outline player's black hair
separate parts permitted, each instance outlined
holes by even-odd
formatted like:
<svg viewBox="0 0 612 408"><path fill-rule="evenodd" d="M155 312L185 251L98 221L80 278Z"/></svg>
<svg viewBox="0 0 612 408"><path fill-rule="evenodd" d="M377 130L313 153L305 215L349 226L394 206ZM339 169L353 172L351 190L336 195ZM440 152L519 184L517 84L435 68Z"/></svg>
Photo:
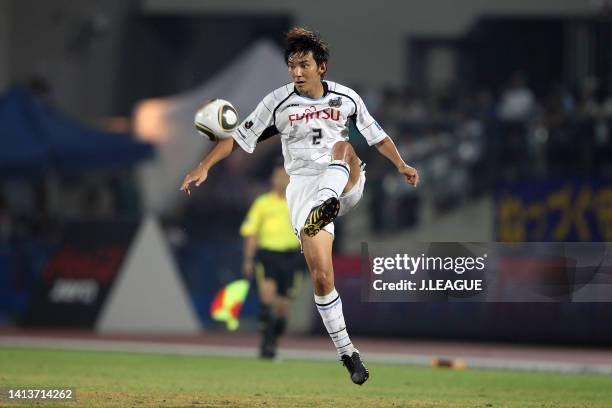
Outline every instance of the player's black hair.
<svg viewBox="0 0 612 408"><path fill-rule="evenodd" d="M311 51L317 66L327 62L329 58L329 48L326 42L325 42L320 38L319 34L301 27L294 27L286 33L286 44L284 54L285 62L288 64L290 56L294 54L306 54Z"/></svg>

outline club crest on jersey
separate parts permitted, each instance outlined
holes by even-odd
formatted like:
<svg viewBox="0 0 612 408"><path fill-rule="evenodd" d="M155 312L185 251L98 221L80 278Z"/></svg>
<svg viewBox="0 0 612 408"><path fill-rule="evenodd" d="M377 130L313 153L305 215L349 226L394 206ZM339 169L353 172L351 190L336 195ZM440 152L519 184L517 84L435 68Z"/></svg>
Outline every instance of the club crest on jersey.
<svg viewBox="0 0 612 408"><path fill-rule="evenodd" d="M250 129L252 127L253 123L252 121L247 121L244 126L246 129Z"/></svg>
<svg viewBox="0 0 612 408"><path fill-rule="evenodd" d="M328 103L330 107L340 107L342 104L342 100L340 96L339 97L331 99L330 99Z"/></svg>
<svg viewBox="0 0 612 408"><path fill-rule="evenodd" d="M307 109L305 112L301 113L293 114L289 114L290 125L293 126L294 122L299 122L304 120L307 125L311 120L318 119L328 120L335 121L340 121L341 117L341 113L338 109L327 108L326 109L312 112Z"/></svg>

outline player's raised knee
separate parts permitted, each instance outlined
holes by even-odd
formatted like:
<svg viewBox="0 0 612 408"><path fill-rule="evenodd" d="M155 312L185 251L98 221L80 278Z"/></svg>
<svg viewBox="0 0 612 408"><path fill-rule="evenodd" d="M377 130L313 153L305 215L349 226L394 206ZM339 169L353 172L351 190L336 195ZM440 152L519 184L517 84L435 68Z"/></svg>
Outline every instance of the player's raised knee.
<svg viewBox="0 0 612 408"><path fill-rule="evenodd" d="M342 160L346 162L350 162L352 157L357 156L352 146L349 142L344 141L340 141L335 143L332 149L332 156L334 160Z"/></svg>

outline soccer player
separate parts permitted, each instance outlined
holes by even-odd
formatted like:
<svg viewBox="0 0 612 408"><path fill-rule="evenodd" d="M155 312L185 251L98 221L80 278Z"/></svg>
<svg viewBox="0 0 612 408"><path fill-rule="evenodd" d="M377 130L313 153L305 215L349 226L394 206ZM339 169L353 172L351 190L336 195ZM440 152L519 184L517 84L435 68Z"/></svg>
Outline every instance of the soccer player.
<svg viewBox="0 0 612 408"><path fill-rule="evenodd" d="M262 338L260 353L261 358L275 358L277 339L284 333L286 327L292 288L293 290L295 271L302 269L303 261L300 251L300 244L292 229L286 195L286 189L289 179L281 162L274 166L271 178L272 191L261 195L252 204L240 229L240 233L244 238L243 275L249 279L255 271L260 302L260 318Z"/></svg>
<svg viewBox="0 0 612 408"><path fill-rule="evenodd" d="M327 45L314 32L297 27L287 32L285 57L291 82L269 93L241 124L231 138L220 141L196 168L185 177L181 189L189 194L191 182L199 187L207 178L210 167L230 155L238 146L250 153L254 151L258 142L279 134L281 139L285 168L291 179L286 193L294 231L300 240L314 287L314 300L326 328L353 382L360 385L369 378L369 374L349 336L343 315L341 298L335 289L332 261L332 249L334 229L333 221L337 216L345 214L358 203L362 195L365 181L363 166L348 140L348 121L352 120L369 145L377 148L378 152L391 161L407 183L416 187L419 180L418 171L404 162L391 139L371 116L357 93L345 86L323 79L326 73L329 54Z"/></svg>

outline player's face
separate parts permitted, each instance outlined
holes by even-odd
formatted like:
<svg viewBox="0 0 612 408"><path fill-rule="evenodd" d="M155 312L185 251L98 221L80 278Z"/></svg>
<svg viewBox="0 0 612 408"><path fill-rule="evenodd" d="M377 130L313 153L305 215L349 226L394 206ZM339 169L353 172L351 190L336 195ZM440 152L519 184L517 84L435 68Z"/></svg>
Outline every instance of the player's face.
<svg viewBox="0 0 612 408"><path fill-rule="evenodd" d="M314 59L311 51L307 52L309 53L295 54L291 55L288 60L288 68L289 74L298 92L305 95L313 97L318 97L322 95L312 95L321 89L321 78L326 70L326 64L324 63L318 65Z"/></svg>

